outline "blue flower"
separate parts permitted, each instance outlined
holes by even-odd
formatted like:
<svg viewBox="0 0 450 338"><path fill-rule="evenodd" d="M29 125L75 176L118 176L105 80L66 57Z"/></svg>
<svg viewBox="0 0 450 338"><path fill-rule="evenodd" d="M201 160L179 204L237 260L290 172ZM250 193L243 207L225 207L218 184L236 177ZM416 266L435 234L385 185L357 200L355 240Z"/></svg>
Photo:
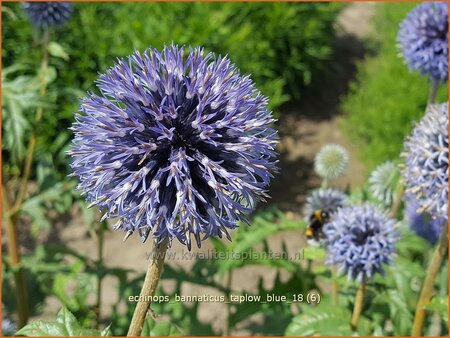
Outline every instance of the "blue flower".
<svg viewBox="0 0 450 338"><path fill-rule="evenodd" d="M68 21L73 11L73 7L72 3L68 2L25 2L23 6L32 24L36 27L46 29L50 27L62 25Z"/></svg>
<svg viewBox="0 0 450 338"><path fill-rule="evenodd" d="M423 212L431 214L433 218L443 218L448 219L448 173L449 169L448 164L449 147L448 136L448 103L442 104L430 105L424 117L416 126L413 131L411 136L406 139L402 156L406 164L403 169L402 173L406 181L406 191L416 197L420 205L419 212Z"/></svg>
<svg viewBox="0 0 450 338"><path fill-rule="evenodd" d="M326 237L327 258L327 263L338 267L339 272L346 273L349 279L353 280L357 279L361 281L366 278L373 278L375 273L379 273L384 274L383 264L388 263L392 263L395 246L398 234L394 227L395 221L389 218L383 213L369 204L362 204L338 209L329 223L325 224L324 229L324 233Z"/></svg>
<svg viewBox="0 0 450 338"><path fill-rule="evenodd" d="M97 80L101 95L90 93L82 100L81 113L76 115L74 145L70 153L73 157L72 168L80 180L79 188L87 195L87 201L105 211L104 218L120 218L114 229L122 228L128 236L137 230L144 242L151 233L158 246L165 238L176 238L191 249L191 234L200 248L201 241L211 236L230 238L227 230L236 228L238 221L246 221L246 215L254 209L257 202L268 197L266 189L275 169L275 147L278 141L277 132L269 126L275 121L267 108L268 101L256 88L249 76L241 76L235 66L225 57L207 54L200 48L186 50L182 47L164 47L162 53L152 48L120 60Z"/></svg>
<svg viewBox="0 0 450 338"><path fill-rule="evenodd" d="M347 199L346 195L342 192L335 189L329 188L327 189L319 189L314 191L307 197L305 206L304 211L305 219L308 220L313 212L319 209L324 210L331 214L335 213L338 209L347 205Z"/></svg>
<svg viewBox="0 0 450 338"><path fill-rule="evenodd" d="M429 214L417 212L420 206L417 200L414 196L407 196L405 203L405 216L406 220L413 231L419 236L425 239L432 245L436 244L442 231L443 225L446 220L442 218L437 218L433 219Z"/></svg>
<svg viewBox="0 0 450 338"><path fill-rule="evenodd" d="M408 66L412 69L429 76L434 80L447 81L448 77L448 4L445 2L426 2L418 5L409 13L407 17L401 24L397 39L402 49L403 55Z"/></svg>

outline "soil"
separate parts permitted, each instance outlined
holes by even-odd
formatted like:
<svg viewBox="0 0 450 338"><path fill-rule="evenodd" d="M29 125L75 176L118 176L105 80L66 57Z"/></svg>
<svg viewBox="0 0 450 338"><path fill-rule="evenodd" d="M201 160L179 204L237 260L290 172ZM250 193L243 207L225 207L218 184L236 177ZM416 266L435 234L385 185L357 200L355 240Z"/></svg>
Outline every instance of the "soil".
<svg viewBox="0 0 450 338"><path fill-rule="evenodd" d="M273 182L269 192L272 197L269 203L289 213L291 218L301 218L303 202L308 191L320 186L320 179L314 174L313 167L314 156L322 146L328 143L340 144L348 149L351 159L350 166L346 175L334 183L337 188L346 189L361 185L367 177L364 166L358 159L355 147L346 137L339 126L342 115L339 105L341 99L347 92L349 83L354 77L357 62L362 59L366 52L362 40L370 31L369 19L375 11L376 3L350 3L342 12L336 24L339 33L334 45L334 61L330 65L329 75L321 81L321 89L319 94L310 95L306 92L300 101L282 107L278 126L281 138L280 148L280 173ZM147 265L146 253L151 251L151 244L143 245L137 236L132 236L123 244L123 233L108 231L105 236L104 249L105 264L110 267L130 268L140 274L145 272ZM65 219L59 219L52 230L52 237L45 242L61 243L89 257L96 257L96 243L89 235L78 207L74 206L71 214ZM251 292L258 288L259 277L263 279L265 286L270 287L273 283L277 270L258 266L248 266L235 271L231 285L234 292L245 291ZM215 331L219 334L224 332L227 316L226 305L222 303L205 303L199 304L198 317L202 323L211 323ZM305 245L304 236L301 232L286 231L267 239L272 250L280 249L283 241L286 245L289 253L297 252ZM117 289L116 281L107 277L103 283L103 302L101 311L105 316L111 312L111 307L117 300ZM219 291L204 288L185 282L182 287L183 295L219 294ZM45 319L53 319L61 304L56 298L48 297L44 307L45 313L38 318ZM262 317L254 316L229 333L233 335L252 334L247 328L261 323ZM172 281L166 280L161 284L164 290L169 293L173 287ZM206 240L200 250L193 249L194 252L205 252L213 247ZM183 261L183 268L189 270L193 262ZM182 246L175 243L171 251L182 251ZM180 266L180 262L170 261L169 265ZM282 279L288 278L288 273L283 273ZM125 309L128 300L123 300Z"/></svg>

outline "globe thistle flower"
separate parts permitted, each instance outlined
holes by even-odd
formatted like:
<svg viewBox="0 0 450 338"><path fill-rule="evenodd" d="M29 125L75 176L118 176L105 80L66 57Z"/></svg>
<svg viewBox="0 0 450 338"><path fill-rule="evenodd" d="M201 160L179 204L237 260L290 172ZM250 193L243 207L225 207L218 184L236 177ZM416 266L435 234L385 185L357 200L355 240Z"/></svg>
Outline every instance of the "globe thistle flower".
<svg viewBox="0 0 450 338"><path fill-rule="evenodd" d="M12 336L16 334L17 328L14 322L9 319L10 318L3 317L1 326L2 324L1 332L3 336Z"/></svg>
<svg viewBox="0 0 450 338"><path fill-rule="evenodd" d="M409 194L405 199L405 218L409 225L412 230L419 236L423 238L427 241L432 245L436 244L438 240L444 224L446 220L442 218L437 218L433 219L430 214L422 213L418 212L420 205L415 197Z"/></svg>
<svg viewBox="0 0 450 338"><path fill-rule="evenodd" d="M337 266L340 273L346 273L349 279L362 281L367 278L373 278L375 273L379 273L384 274L383 264L392 262L392 259L398 234L394 228L395 221L389 218L383 213L369 204L361 204L363 205L345 207L337 210L330 222L325 224L324 229L327 245L327 263L333 265Z"/></svg>
<svg viewBox="0 0 450 338"><path fill-rule="evenodd" d="M339 145L333 144L329 144L322 147L315 157L315 161L314 166L316 172L319 176L328 181L336 179L343 175L346 171L349 163L349 157L346 149Z"/></svg>
<svg viewBox="0 0 450 338"><path fill-rule="evenodd" d="M368 180L369 182L369 190L377 200L385 206L390 206L393 202L395 190L400 174L399 170L397 165L392 162L388 161L378 166L371 174Z"/></svg>
<svg viewBox="0 0 450 338"><path fill-rule="evenodd" d="M447 81L448 77L448 4L445 2L426 2L418 5L412 10L401 24L397 39L401 46L403 55L406 62L410 69L415 70L425 75L429 75L432 79L440 81Z"/></svg>
<svg viewBox="0 0 450 338"><path fill-rule="evenodd" d="M54 26L60 26L68 21L73 11L73 7L72 3L68 2L25 2L23 5L24 9L33 25L38 28L47 29Z"/></svg>
<svg viewBox="0 0 450 338"><path fill-rule="evenodd" d="M326 189L319 189L314 191L307 197L305 206L304 210L305 220L309 220L310 216L314 211L319 209L327 211L331 215L337 211L338 209L347 205L347 199L346 195L342 192L335 189L330 188Z"/></svg>
<svg viewBox="0 0 450 338"><path fill-rule="evenodd" d="M254 210L256 203L268 197L266 190L275 167L277 132L269 126L275 121L267 108L268 101L256 88L249 76L241 76L235 66L225 57L216 57L211 52L205 56L202 48L186 49L171 45L161 52L150 48L142 54L137 51L129 57L121 59L97 80L101 95L90 93L83 99L73 127L75 134L73 149L70 153L74 159L72 166L74 173L80 180L79 188L87 195L87 201L105 211L103 218L120 218L114 229L123 229L127 237L137 231L144 242L151 233L158 246L165 238L176 238L191 249L191 234L200 248L201 241L211 236L230 238L227 230L236 228L238 221L246 221L246 214Z"/></svg>
<svg viewBox="0 0 450 338"><path fill-rule="evenodd" d="M402 154L405 164L402 173L406 181L406 191L414 195L417 199L420 205L419 212L423 212L431 214L433 218L443 218L448 219L448 157L449 153L448 148L448 103L443 104L429 105L426 113L423 119L417 124L412 133L406 140L404 146L404 151Z"/></svg>

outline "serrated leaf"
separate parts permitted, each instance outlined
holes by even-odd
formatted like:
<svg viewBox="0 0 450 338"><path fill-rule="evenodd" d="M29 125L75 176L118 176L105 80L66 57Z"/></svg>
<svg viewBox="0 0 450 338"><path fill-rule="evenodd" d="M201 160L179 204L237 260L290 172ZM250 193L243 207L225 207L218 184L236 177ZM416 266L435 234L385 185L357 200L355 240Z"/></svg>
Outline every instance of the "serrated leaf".
<svg viewBox="0 0 450 338"><path fill-rule="evenodd" d="M68 336L78 336L81 330L79 329L81 329L74 315L68 310L64 307L58 312L57 317L57 322L62 324L65 328Z"/></svg>
<svg viewBox="0 0 450 338"><path fill-rule="evenodd" d="M39 320L38 321L34 321L17 331L15 335L28 336L34 337L45 336L68 336L68 333L64 325L58 322L47 322Z"/></svg>
<svg viewBox="0 0 450 338"><path fill-rule="evenodd" d="M351 316L350 312L346 309L342 308L334 307L328 305L324 306L313 308L313 309L306 307L303 313L294 317L292 321L287 328L285 334L287 336L309 336L313 335L328 336L344 335L351 336L352 332L349 325Z"/></svg>
<svg viewBox="0 0 450 338"><path fill-rule="evenodd" d="M102 331L81 327L74 315L70 311L65 308L63 308L58 312L56 321L52 322L37 320L39 321L34 321L20 329L15 335L30 336L104 336L108 333L110 333L109 326Z"/></svg>
<svg viewBox="0 0 450 338"><path fill-rule="evenodd" d="M181 334L177 327L176 327L172 324L169 322L158 322L153 319L149 317L145 320L141 336L181 336Z"/></svg>
<svg viewBox="0 0 450 338"><path fill-rule="evenodd" d="M109 325L100 332L100 336L104 337L107 336L112 336L111 327L110 329L111 325L111 324Z"/></svg>
<svg viewBox="0 0 450 338"><path fill-rule="evenodd" d="M53 56L61 58L67 61L68 59L69 61L69 56L62 46L59 44L55 42L50 42L48 46L48 52Z"/></svg>

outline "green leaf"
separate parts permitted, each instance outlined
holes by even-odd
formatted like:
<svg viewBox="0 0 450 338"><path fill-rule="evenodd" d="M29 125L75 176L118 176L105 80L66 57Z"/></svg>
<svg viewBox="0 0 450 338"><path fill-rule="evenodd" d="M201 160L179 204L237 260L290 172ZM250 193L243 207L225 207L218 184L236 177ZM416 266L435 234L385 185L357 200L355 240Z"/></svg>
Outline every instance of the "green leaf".
<svg viewBox="0 0 450 338"><path fill-rule="evenodd" d="M325 305L312 308L308 305L304 308L304 312L294 318L287 328L285 334L287 336L309 336L313 335L328 336L344 335L351 336L352 332L349 325L351 316L350 312L344 308L334 307L329 304L323 304Z"/></svg>
<svg viewBox="0 0 450 338"><path fill-rule="evenodd" d="M435 311L439 314L444 322L448 324L448 298L446 297L440 296L442 297L434 297L429 304L425 305L424 307L426 310Z"/></svg>
<svg viewBox="0 0 450 338"><path fill-rule="evenodd" d="M105 336L110 334L109 326L101 331L92 329L84 328L80 325L73 314L65 308L62 308L57 315L57 320L54 322L41 321L41 320L31 322L31 323L25 326L16 333L16 335L29 336Z"/></svg>
<svg viewBox="0 0 450 338"><path fill-rule="evenodd" d="M325 259L326 256L325 251L323 248L317 247L312 247L310 246L303 249L304 251L304 257L305 259L309 259L313 261L317 261Z"/></svg>
<svg viewBox="0 0 450 338"><path fill-rule="evenodd" d="M101 331L100 336L104 337L107 336L112 336L111 327L110 329L111 325L111 324L109 325Z"/></svg>
<svg viewBox="0 0 450 338"><path fill-rule="evenodd" d="M68 336L68 333L64 325L58 322L47 322L39 320L38 321L34 321L17 331L15 335L28 336L34 337L45 336Z"/></svg>
<svg viewBox="0 0 450 338"><path fill-rule="evenodd" d="M42 85L45 86L52 82L56 79L57 75L56 69L53 67L49 66L45 68L40 68L38 73L38 77Z"/></svg>
<svg viewBox="0 0 450 338"><path fill-rule="evenodd" d="M50 42L48 46L48 52L53 56L61 58L67 61L68 59L69 61L69 56L68 54L61 45L55 42Z"/></svg>
<svg viewBox="0 0 450 338"><path fill-rule="evenodd" d="M65 308L63 308L58 312L57 317L57 322L61 323L66 329L69 336L77 336L80 330L80 327L75 317L70 311Z"/></svg>
<svg viewBox="0 0 450 338"><path fill-rule="evenodd" d="M181 336L181 332L172 324L168 322L157 322L153 319L149 317L148 317L144 323L143 329L141 335L142 336Z"/></svg>

